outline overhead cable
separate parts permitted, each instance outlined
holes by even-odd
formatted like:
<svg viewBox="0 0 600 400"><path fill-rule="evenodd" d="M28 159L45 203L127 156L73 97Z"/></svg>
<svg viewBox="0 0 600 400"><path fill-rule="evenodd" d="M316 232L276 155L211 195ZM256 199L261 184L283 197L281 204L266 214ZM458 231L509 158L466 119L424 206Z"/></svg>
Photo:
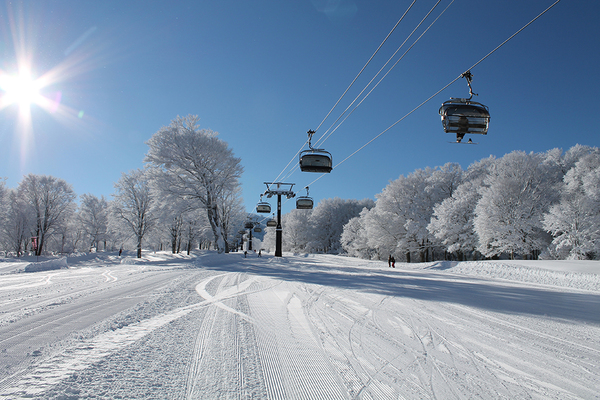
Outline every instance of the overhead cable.
<svg viewBox="0 0 600 400"><path fill-rule="evenodd" d="M530 21L512 35L491 51L465 71L459 75L446 85L425 100L387 128L366 143L348 156L342 161L337 163L333 169L338 167L350 158L388 131L396 125L432 99L458 80L462 78L464 73L471 70L482 62L522 31L543 15L562 0L556 0L555 2ZM323 174L310 183L309 186L313 184L322 178Z"/></svg>

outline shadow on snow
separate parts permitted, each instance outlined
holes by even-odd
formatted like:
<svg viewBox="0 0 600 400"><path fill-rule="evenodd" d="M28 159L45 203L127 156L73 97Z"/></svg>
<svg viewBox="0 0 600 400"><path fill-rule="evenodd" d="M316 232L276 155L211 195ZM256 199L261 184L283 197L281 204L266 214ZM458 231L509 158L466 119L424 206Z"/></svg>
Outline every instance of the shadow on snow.
<svg viewBox="0 0 600 400"><path fill-rule="evenodd" d="M600 324L600 295L584 293L553 291L537 287L526 287L526 283L516 282L492 282L488 279L431 272L413 271L399 269L391 270L386 267L381 269L362 267L323 265L317 260L297 256L278 258L268 255L258 258L254 256L245 259L242 255L236 258L237 253L219 256L201 255L197 260L197 266L213 270L254 274L282 280L327 286L343 289L368 292L390 297L403 297L427 301L448 302L503 313L539 316L569 320L595 324Z"/></svg>

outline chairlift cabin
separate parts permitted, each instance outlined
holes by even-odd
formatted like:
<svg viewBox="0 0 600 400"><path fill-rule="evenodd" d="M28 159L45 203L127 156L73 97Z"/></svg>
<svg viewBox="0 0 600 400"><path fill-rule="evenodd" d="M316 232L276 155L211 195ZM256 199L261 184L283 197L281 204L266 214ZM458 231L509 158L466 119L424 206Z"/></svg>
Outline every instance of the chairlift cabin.
<svg viewBox="0 0 600 400"><path fill-rule="evenodd" d="M301 196L296 198L296 209L313 209L313 205L314 203L312 198L307 196Z"/></svg>
<svg viewBox="0 0 600 400"><path fill-rule="evenodd" d="M299 162L301 171L305 172L326 173L330 173L332 169L332 157L330 153L322 149L314 149L310 148L312 149L301 151Z"/></svg>
<svg viewBox="0 0 600 400"><path fill-rule="evenodd" d="M466 134L487 134L490 118L488 107L480 103L465 99L452 98L443 103L439 110L443 126L446 133L455 133L461 139Z"/></svg>
<svg viewBox="0 0 600 400"><path fill-rule="evenodd" d="M252 229L254 226L255 225L251 222L246 222L245 224L245 228L248 229Z"/></svg>
<svg viewBox="0 0 600 400"><path fill-rule="evenodd" d="M256 233L260 233L262 232L262 228L258 226L254 228L254 232Z"/></svg>
<svg viewBox="0 0 600 400"><path fill-rule="evenodd" d="M299 161L300 169L304 172L327 173L331 172L332 168L332 157L330 153L322 149L316 149L312 147L312 137L315 131L309 129L308 133L308 145L309 149L305 150L300 153Z"/></svg>
<svg viewBox="0 0 600 400"><path fill-rule="evenodd" d="M277 225L277 221L274 219L270 219L266 222L266 226L269 227L276 227Z"/></svg>
<svg viewBox="0 0 600 400"><path fill-rule="evenodd" d="M271 211L271 207L269 203L265 202L260 202L257 204L256 211L258 213L270 213Z"/></svg>

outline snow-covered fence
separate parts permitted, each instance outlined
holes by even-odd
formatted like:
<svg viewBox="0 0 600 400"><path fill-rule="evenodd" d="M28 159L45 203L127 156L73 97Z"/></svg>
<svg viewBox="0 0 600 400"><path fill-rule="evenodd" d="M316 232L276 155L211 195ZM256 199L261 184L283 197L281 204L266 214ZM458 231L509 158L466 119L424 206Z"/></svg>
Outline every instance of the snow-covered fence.
<svg viewBox="0 0 600 400"><path fill-rule="evenodd" d="M65 268L68 268L67 261L67 257L62 257L62 258L45 261L39 262L33 262L29 264L24 268L24 272L36 272L54 270Z"/></svg>

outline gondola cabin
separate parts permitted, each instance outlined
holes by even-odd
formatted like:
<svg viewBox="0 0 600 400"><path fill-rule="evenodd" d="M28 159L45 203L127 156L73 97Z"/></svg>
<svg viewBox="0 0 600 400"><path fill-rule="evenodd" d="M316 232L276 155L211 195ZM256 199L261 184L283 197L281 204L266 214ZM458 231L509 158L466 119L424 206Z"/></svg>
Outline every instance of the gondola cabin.
<svg viewBox="0 0 600 400"><path fill-rule="evenodd" d="M267 227L276 227L277 225L277 221L274 219L269 219L266 223Z"/></svg>
<svg viewBox="0 0 600 400"><path fill-rule="evenodd" d="M322 149L311 149L309 150L305 150L300 153L300 158L299 162L301 171L305 172L326 173L330 173L332 169L332 157L330 153Z"/></svg>
<svg viewBox="0 0 600 400"><path fill-rule="evenodd" d="M256 211L258 213L270 213L271 211L271 207L269 203L265 202L260 202L257 204Z"/></svg>
<svg viewBox="0 0 600 400"><path fill-rule="evenodd" d="M439 110L443 127L446 133L454 133L461 138L466 134L487 134L490 118L488 107L480 103L465 99L452 98L443 103Z"/></svg>
<svg viewBox="0 0 600 400"><path fill-rule="evenodd" d="M260 233L262 232L262 228L257 226L257 227L254 228L254 232L256 233Z"/></svg>
<svg viewBox="0 0 600 400"><path fill-rule="evenodd" d="M303 196L301 196L297 198L296 203L296 209L313 209L313 201L311 197Z"/></svg>

